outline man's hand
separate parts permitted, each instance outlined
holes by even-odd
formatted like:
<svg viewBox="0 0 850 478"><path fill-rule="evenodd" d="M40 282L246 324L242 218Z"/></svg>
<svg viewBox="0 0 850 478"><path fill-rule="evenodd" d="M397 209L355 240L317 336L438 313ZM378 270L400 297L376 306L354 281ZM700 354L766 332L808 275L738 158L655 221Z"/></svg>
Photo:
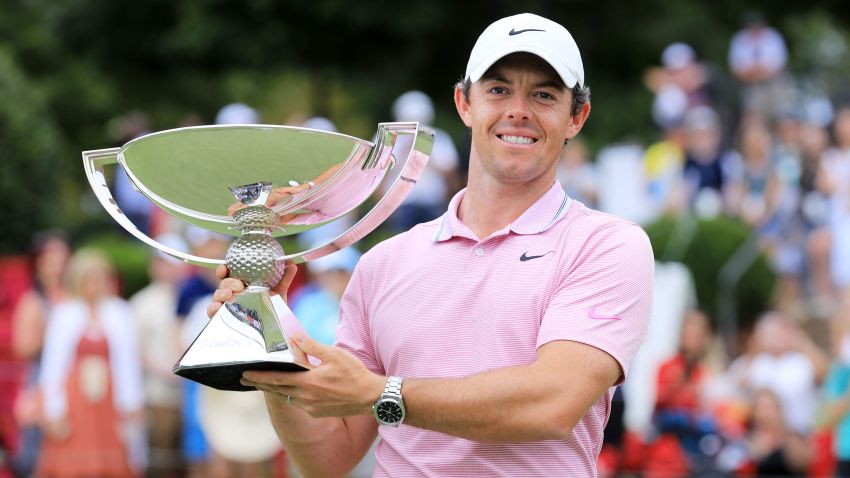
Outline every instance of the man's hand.
<svg viewBox="0 0 850 478"><path fill-rule="evenodd" d="M245 289L245 284L240 280L234 278L230 278L228 268L222 264L216 270L216 274L220 281L219 287L213 294L212 302L208 306L207 311L208 317L212 319L224 303L234 301L236 295ZM270 289L271 294L279 294L285 302L287 297L287 292L297 272L297 267L292 261L287 261L285 264L284 274L279 283Z"/></svg>
<svg viewBox="0 0 850 478"><path fill-rule="evenodd" d="M305 336L296 335L292 337L293 349L297 348L302 353L313 356L321 360L321 364L306 372L249 371L243 372L242 385L253 386L262 391L278 395L285 401L291 396L291 405L300 408L316 418L323 417L345 417L371 414L371 407L381 394L385 386L386 378L370 372L355 356L340 348L321 344Z"/></svg>

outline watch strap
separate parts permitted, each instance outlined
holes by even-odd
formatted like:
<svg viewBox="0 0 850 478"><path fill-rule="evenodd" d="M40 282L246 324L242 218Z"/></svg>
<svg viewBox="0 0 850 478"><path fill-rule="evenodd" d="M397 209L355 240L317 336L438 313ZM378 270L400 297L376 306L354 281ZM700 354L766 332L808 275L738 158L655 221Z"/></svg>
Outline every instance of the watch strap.
<svg viewBox="0 0 850 478"><path fill-rule="evenodd" d="M389 395L401 399L401 390L403 378L395 376L390 376L387 380L384 391L384 395Z"/></svg>

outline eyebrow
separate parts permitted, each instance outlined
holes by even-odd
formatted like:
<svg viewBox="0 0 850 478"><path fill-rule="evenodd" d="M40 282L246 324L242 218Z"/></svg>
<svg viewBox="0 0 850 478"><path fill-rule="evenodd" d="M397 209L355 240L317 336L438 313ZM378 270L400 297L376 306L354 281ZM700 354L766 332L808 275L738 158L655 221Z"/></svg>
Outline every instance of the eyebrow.
<svg viewBox="0 0 850 478"><path fill-rule="evenodd" d="M569 90L569 88L563 83L555 79L548 79L532 85L536 88L551 88L561 90ZM488 72L483 75L480 81L485 81L489 80L504 83L510 83L504 76L497 72Z"/></svg>

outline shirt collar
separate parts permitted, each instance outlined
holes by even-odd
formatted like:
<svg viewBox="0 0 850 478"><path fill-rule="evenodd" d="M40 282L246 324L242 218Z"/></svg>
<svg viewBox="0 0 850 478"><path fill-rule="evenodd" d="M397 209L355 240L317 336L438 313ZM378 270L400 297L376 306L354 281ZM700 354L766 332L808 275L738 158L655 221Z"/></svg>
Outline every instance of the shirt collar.
<svg viewBox="0 0 850 478"><path fill-rule="evenodd" d="M550 189L511 224L506 228L508 232L524 235L538 234L548 229L564 216L569 208L571 201L570 197L566 194L559 182L555 181ZM457 218L457 212L460 204L466 193L466 187L455 195L450 202L447 210L440 219L439 226L432 237L434 242L441 242L456 236L472 237L471 231Z"/></svg>

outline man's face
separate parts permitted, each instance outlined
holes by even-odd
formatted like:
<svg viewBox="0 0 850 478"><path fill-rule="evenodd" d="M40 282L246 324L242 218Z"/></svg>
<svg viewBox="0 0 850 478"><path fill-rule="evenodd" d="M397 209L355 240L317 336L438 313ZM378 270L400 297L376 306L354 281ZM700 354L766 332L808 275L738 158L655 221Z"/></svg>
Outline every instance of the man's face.
<svg viewBox="0 0 850 478"><path fill-rule="evenodd" d="M455 93L455 102L462 120L472 131L472 161L478 161L484 175L502 185L514 185L539 181L549 184L554 181L556 169L565 140L574 137L580 130L589 113L589 104L577 115L571 115L572 94L548 63L535 55L518 53L505 57L491 67L479 81L471 85L468 103L458 88Z"/></svg>

